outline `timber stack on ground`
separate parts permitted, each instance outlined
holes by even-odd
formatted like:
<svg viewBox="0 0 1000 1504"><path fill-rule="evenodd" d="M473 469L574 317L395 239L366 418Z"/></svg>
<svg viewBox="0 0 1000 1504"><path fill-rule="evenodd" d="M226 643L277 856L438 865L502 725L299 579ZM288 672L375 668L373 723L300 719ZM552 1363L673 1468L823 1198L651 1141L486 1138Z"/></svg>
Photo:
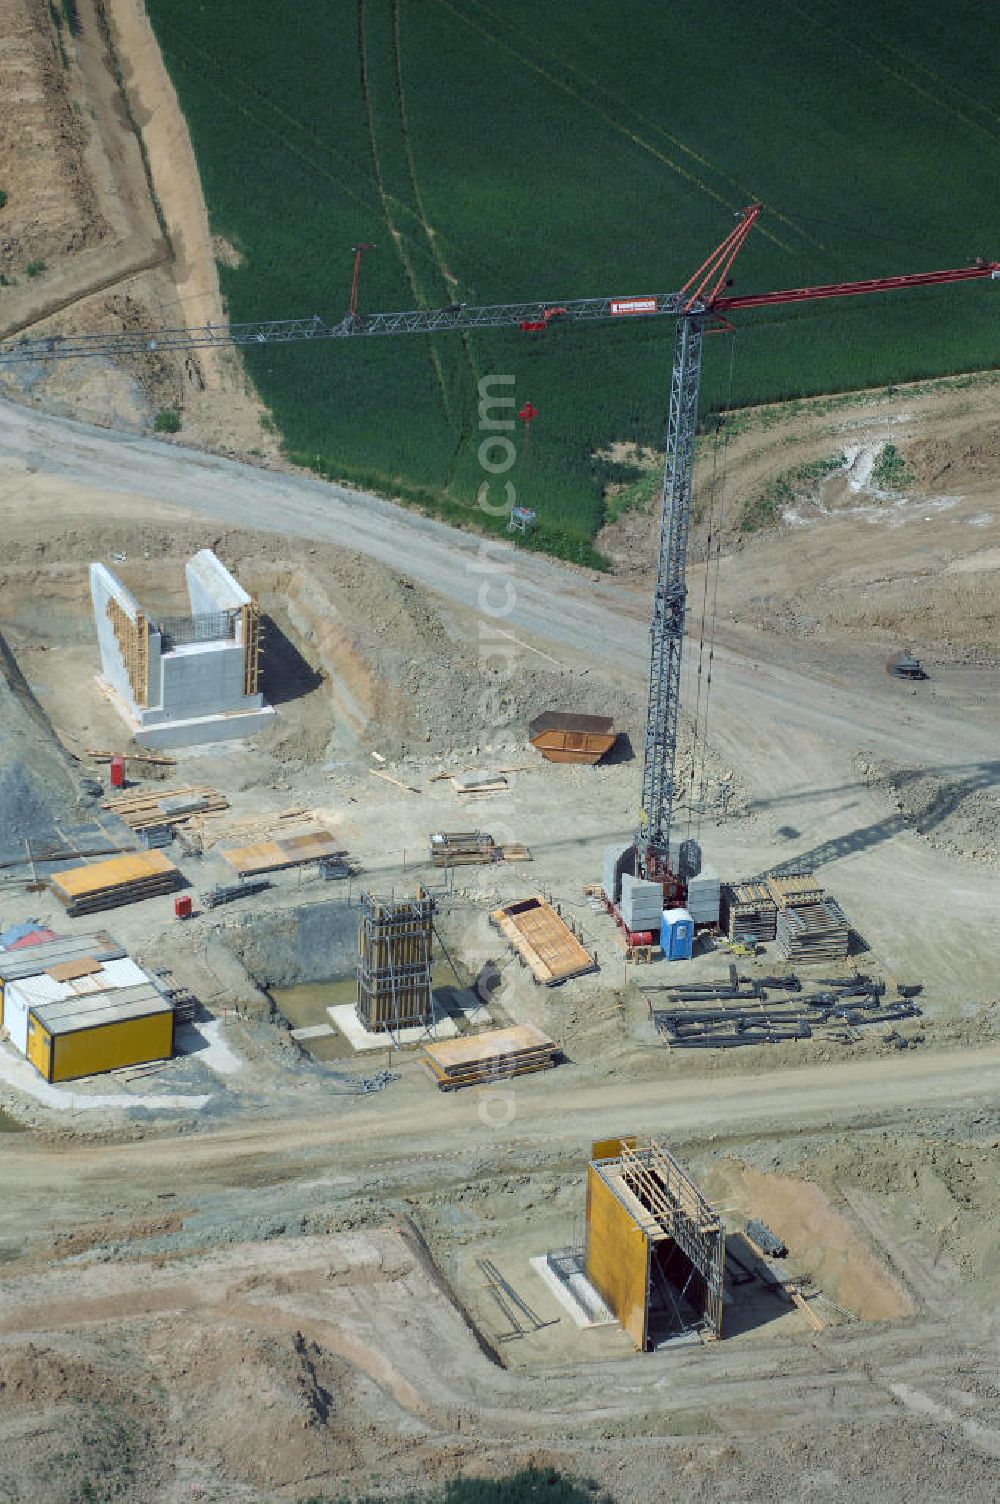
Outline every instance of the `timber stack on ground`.
<svg viewBox="0 0 1000 1504"><path fill-rule="evenodd" d="M833 899L825 898L820 902L783 909L779 912L777 922L777 941L782 955L790 961L802 964L821 961L840 961L847 958L849 950L849 926L843 913Z"/></svg>
<svg viewBox="0 0 1000 1504"><path fill-rule="evenodd" d="M479 831L466 832L437 832L430 836L430 855L432 866L445 869L467 865L486 865L502 861L531 861L531 855L527 847L520 843L498 845L491 834Z"/></svg>
<svg viewBox="0 0 1000 1504"><path fill-rule="evenodd" d="M116 815L135 832L140 833L165 827L172 831L187 824L195 815L219 812L229 808L229 799L210 787L196 786L184 786L161 791L139 790L111 798L102 805L104 809Z"/></svg>
<svg viewBox="0 0 1000 1504"><path fill-rule="evenodd" d="M518 1025L457 1039L428 1044L423 1047L421 1062L425 1071L443 1091L455 1090L465 1086L487 1084L497 1080L553 1068L559 1051L558 1045L534 1025Z"/></svg>
<svg viewBox="0 0 1000 1504"><path fill-rule="evenodd" d="M749 942L766 943L775 940L777 913L776 904L766 884L761 881L748 881L740 883L723 885L721 891L720 922L724 932L730 940L739 943Z"/></svg>
<svg viewBox="0 0 1000 1504"><path fill-rule="evenodd" d="M61 871L50 879L52 890L71 916L86 914L127 904L174 891L183 885L184 878L177 866L158 849L122 855L109 860Z"/></svg>

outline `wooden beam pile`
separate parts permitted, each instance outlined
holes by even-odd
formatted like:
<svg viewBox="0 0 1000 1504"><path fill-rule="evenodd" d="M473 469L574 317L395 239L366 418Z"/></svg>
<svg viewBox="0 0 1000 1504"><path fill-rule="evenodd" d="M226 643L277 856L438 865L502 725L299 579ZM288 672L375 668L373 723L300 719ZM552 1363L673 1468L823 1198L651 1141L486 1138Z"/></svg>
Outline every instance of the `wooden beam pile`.
<svg viewBox="0 0 1000 1504"><path fill-rule="evenodd" d="M103 803L103 809L115 814L135 831L166 825L175 829L188 823L194 816L221 811L230 807L227 798L210 787L200 786L183 786L156 791L148 790L136 791L113 797Z"/></svg>
<svg viewBox="0 0 1000 1504"><path fill-rule="evenodd" d="M52 890L71 916L86 914L131 903L174 891L183 884L183 876L175 864L160 851L154 849L113 858L109 860L65 870L54 875L51 880Z"/></svg>
<svg viewBox="0 0 1000 1504"><path fill-rule="evenodd" d="M424 1070L442 1091L456 1090L469 1085L484 1085L499 1080L553 1068L560 1047L534 1025L519 1025L423 1046L421 1062Z"/></svg>
<svg viewBox="0 0 1000 1504"><path fill-rule="evenodd" d="M466 865L487 865L501 861L524 861L531 860L530 850L521 843L511 843L501 846L496 844L491 834L479 831L466 832L438 832L431 835L430 855L432 866L445 869Z"/></svg>
<svg viewBox="0 0 1000 1504"><path fill-rule="evenodd" d="M442 868L466 865L490 864L500 859L500 852L491 834L479 831L465 832L438 832L431 835L430 853L432 865Z"/></svg>
<svg viewBox="0 0 1000 1504"><path fill-rule="evenodd" d="M468 799L484 798L497 793L505 792L508 787L507 778L499 774L474 772L466 774L452 776L452 786L456 792Z"/></svg>
<svg viewBox="0 0 1000 1504"><path fill-rule="evenodd" d="M210 812L193 815L181 829L182 845L196 853L204 853L223 842L234 846L285 835L294 828L292 821L302 826L313 822L314 812L307 807L296 807L280 812L259 814L230 821L222 820Z"/></svg>
<svg viewBox="0 0 1000 1504"><path fill-rule="evenodd" d="M785 958L799 964L821 961L839 961L847 958L849 943L849 927L845 917L833 899L824 898L819 902L787 907L779 911L777 919L777 938L779 949Z"/></svg>
<svg viewBox="0 0 1000 1504"><path fill-rule="evenodd" d="M766 884L759 881L749 881L736 884L724 884L721 891L720 921L727 938L737 942L752 940L763 943L775 940L777 911L775 902Z"/></svg>

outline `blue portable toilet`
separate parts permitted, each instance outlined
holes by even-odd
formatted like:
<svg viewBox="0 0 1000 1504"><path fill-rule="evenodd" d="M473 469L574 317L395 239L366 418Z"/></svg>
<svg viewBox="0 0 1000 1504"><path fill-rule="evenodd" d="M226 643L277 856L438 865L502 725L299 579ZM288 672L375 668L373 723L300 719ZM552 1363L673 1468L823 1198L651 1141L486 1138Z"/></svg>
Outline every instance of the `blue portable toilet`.
<svg viewBox="0 0 1000 1504"><path fill-rule="evenodd" d="M676 908L662 912L660 943L666 960L690 959L692 955L694 928L694 922L689 912L683 908Z"/></svg>

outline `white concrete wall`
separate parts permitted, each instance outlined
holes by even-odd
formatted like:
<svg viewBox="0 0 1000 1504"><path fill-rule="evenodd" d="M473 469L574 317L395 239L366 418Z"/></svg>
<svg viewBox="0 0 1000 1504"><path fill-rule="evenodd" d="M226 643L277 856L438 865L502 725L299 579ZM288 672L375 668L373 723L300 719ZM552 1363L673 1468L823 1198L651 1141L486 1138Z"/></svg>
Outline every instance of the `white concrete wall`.
<svg viewBox="0 0 1000 1504"><path fill-rule="evenodd" d="M142 608L131 594L104 565L96 562L90 565L90 584L101 663L101 672L104 678L132 710L138 714L135 699L112 623L107 613L108 601L115 599L124 612L135 622ZM149 696L150 703L154 703L153 696Z"/></svg>
<svg viewBox="0 0 1000 1504"><path fill-rule="evenodd" d="M103 564L91 564L91 587L103 674L140 725L134 734L142 744L161 746L188 745L252 733L266 725L275 712L265 705L263 694L244 696L244 648L238 618L236 639L190 643L163 652L160 633L149 631L149 673L146 708L140 709L136 704L107 611L107 602L114 597L133 621L143 609ZM185 567L192 615L237 611L251 599L210 549L197 553Z"/></svg>
<svg viewBox="0 0 1000 1504"><path fill-rule="evenodd" d="M168 719L188 719L197 716L258 707L263 703L260 696L247 697L243 695L244 671L244 651L242 645L228 640L183 645L163 655L161 659L162 710Z"/></svg>
<svg viewBox="0 0 1000 1504"><path fill-rule="evenodd" d="M202 549L186 565L186 577L192 615L205 614L240 608L249 603L250 597L211 549Z"/></svg>

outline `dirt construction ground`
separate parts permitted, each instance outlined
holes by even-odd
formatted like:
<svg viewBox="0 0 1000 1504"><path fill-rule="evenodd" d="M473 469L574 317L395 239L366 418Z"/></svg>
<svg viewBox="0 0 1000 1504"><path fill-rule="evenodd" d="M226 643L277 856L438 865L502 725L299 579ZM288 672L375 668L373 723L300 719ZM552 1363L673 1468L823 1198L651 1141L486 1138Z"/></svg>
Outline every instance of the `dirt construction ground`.
<svg viewBox="0 0 1000 1504"><path fill-rule="evenodd" d="M160 786L210 784L230 801L225 821L322 820L360 871L348 884L293 870L231 907L207 909L200 896L230 876L215 847L199 857L171 848L195 897L195 918L181 924L163 897L99 917L146 966L168 968L199 1003L172 1062L50 1088L0 1039L0 1501L254 1501L399 1496L465 1473L499 1476L528 1463L559 1468L622 1500L994 1500L999 1463L1000 994L995 957L1000 890L1000 433L992 374L743 414L727 449L726 522L700 488L690 581L678 819L726 880L780 867L812 869L852 922L850 969L921 988L911 1020L728 1050L669 1050L651 1022L647 990L677 978L726 979L731 957L709 938L689 964L626 965L612 921L585 898L607 844L631 841L639 807L650 579L655 516L628 511L599 540L617 569L599 578L292 472L268 449L258 407L235 362L225 367L7 371L0 427L0 928L34 917L69 935L95 926L62 913L31 854L45 844L131 841L85 781L108 778L94 751L126 750L127 730L100 690L87 575L92 559L115 569L154 616L184 609L184 559L210 545L259 598L265 619L264 688L278 716L256 741L180 751ZM217 296L182 126L134 5L99 7L131 64L102 110L103 54L76 47L63 69L42 6L6 0L0 65L18 82L32 159L49 165L4 216L5 330L100 327L186 317ZM727 1278L724 1338L638 1353L616 1325L579 1326L531 1260L583 1242L586 1167L592 1140L624 1131L663 1138L719 1208L733 1240L753 1215L781 1236L813 1320L761 1268ZM409 892L421 881L437 899L436 994L459 1028L532 1021L562 1045L557 1069L509 1083L440 1095L409 1048L358 1053L328 1023L327 1007L350 998L358 890ZM486 918L499 902L546 893L597 958L597 971L552 990L534 986ZM597 768L544 764L527 742L527 721L548 707L614 715L619 745ZM429 864L430 832L475 828L529 847L532 862L441 872ZM741 530L742 507L778 477L836 455L825 479L797 486L765 528ZM507 791L469 800L442 773L503 770ZM187 446L150 437L152 414L169 400L184 405ZM872 463L890 441L906 458L906 484L881 490ZM911 685L886 675L886 656L907 646L930 674ZM174 249L165 251L134 130L141 129ZM737 964L747 976L785 970L774 946ZM5 185L17 183L18 139L3 135ZM500 978L484 1004L469 987L484 969ZM81 182L108 208L81 218ZM382 1091L359 1089L383 1067L393 1075ZM21 277L28 258L49 264L50 276Z"/></svg>

